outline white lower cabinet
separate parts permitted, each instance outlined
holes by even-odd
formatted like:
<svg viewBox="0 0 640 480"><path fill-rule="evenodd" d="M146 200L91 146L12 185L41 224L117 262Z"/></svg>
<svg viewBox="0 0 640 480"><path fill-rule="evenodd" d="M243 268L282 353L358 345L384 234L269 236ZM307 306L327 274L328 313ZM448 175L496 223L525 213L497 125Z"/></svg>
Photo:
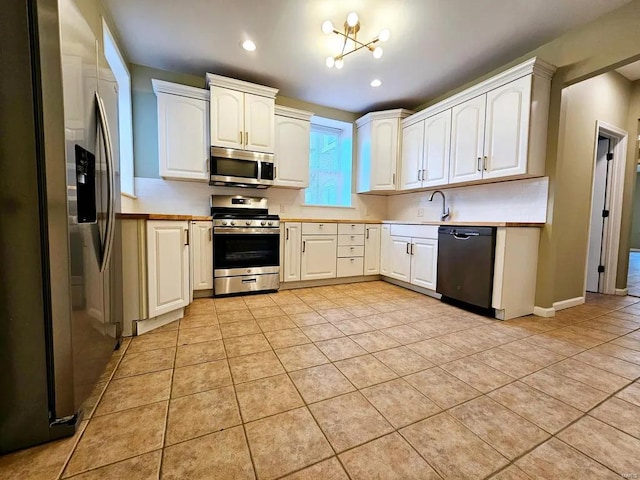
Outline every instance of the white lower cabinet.
<svg viewBox="0 0 640 480"><path fill-rule="evenodd" d="M334 278L337 276L337 235L302 235L302 242L301 274L300 280L312 280Z"/></svg>
<svg viewBox="0 0 640 480"><path fill-rule="evenodd" d="M418 286L432 290L436 289L437 255L437 240L433 239L425 239L413 238L411 241L410 253L411 251L411 276L410 283Z"/></svg>
<svg viewBox="0 0 640 480"><path fill-rule="evenodd" d="M365 227L364 250L364 275L376 275L380 273L381 251L381 224L367 224Z"/></svg>
<svg viewBox="0 0 640 480"><path fill-rule="evenodd" d="M189 302L189 226L187 221L147 221L148 299L148 309L150 317L155 317L186 306Z"/></svg>
<svg viewBox="0 0 640 480"><path fill-rule="evenodd" d="M213 252L212 225L212 221L193 221L191 224L191 252L192 290L196 291L213 289Z"/></svg>
<svg viewBox="0 0 640 480"><path fill-rule="evenodd" d="M386 276L390 276L391 268L391 248L392 244L390 228L390 224L382 224L381 227L380 250L380 274Z"/></svg>
<svg viewBox="0 0 640 480"><path fill-rule="evenodd" d="M402 236L396 236L390 235L389 242L388 266L383 275L431 290L435 290L437 278L437 238L418 238Z"/></svg>
<svg viewBox="0 0 640 480"><path fill-rule="evenodd" d="M283 239L283 253L281 261L283 273L282 281L286 282L299 281L301 273L301 247L302 243L301 230L301 223L295 222L286 222L284 225L284 232L280 232Z"/></svg>
<svg viewBox="0 0 640 480"><path fill-rule="evenodd" d="M347 257L343 258L337 258L337 277L340 278L345 277L362 276L363 275L364 259L363 257Z"/></svg>

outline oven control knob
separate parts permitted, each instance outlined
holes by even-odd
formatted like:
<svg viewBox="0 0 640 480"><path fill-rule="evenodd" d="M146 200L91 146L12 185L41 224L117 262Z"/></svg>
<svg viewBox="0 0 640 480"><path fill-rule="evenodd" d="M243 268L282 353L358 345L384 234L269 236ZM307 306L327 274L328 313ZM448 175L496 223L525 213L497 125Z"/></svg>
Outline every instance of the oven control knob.
<svg viewBox="0 0 640 480"><path fill-rule="evenodd" d="M221 223L223 226L227 225L227 222L223 220Z"/></svg>
<svg viewBox="0 0 640 480"><path fill-rule="evenodd" d="M245 222L247 226L250 226L251 225L251 221L248 220Z"/></svg>
<svg viewBox="0 0 640 480"><path fill-rule="evenodd" d="M264 221L261 221L261 225L264 226L266 225L266 221L262 220Z"/></svg>
<svg viewBox="0 0 640 480"><path fill-rule="evenodd" d="M232 221L231 220L230 225L234 226L236 224L234 223L236 222Z"/></svg>
<svg viewBox="0 0 640 480"><path fill-rule="evenodd" d="M269 226L273 225L273 223L274 222L270 221L268 223Z"/></svg>

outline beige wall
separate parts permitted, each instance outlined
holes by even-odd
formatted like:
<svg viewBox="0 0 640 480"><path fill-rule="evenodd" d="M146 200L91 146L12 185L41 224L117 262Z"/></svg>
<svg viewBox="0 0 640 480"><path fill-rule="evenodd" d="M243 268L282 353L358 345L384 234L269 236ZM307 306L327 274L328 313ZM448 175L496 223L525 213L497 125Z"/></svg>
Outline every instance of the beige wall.
<svg viewBox="0 0 640 480"><path fill-rule="evenodd" d="M637 139L640 132L640 79L632 83L629 104L629 108L626 129L629 135L628 142L627 163L626 167L622 217L621 236L616 288L626 288L627 284L628 266L629 258L628 253L631 243L632 227L638 231L637 237L640 237L640 200L634 201L635 196L640 197L636 192L638 153L638 143ZM639 221L635 222L632 217L639 216Z"/></svg>
<svg viewBox="0 0 640 480"><path fill-rule="evenodd" d="M556 240L557 256L555 275L554 301L584 296L585 265L589 232L594 165L594 155L596 144L596 121L602 121L625 130L627 125L628 104L631 87L631 82L616 72L609 72L565 88L562 92L561 114L557 163L555 168L556 186L554 208L552 221L555 229L562 232Z"/></svg>
<svg viewBox="0 0 640 480"><path fill-rule="evenodd" d="M634 193L633 195L632 212L631 233L629 237L629 247L635 249L640 249L640 174L637 174L636 177ZM623 271L619 271L619 276L624 280L625 275Z"/></svg>

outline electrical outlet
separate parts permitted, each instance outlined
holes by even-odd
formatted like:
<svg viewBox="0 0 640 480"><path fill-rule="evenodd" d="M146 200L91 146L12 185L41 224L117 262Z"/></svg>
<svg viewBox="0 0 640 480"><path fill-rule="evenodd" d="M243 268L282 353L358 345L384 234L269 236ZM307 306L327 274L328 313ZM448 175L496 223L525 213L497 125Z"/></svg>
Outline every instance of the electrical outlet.
<svg viewBox="0 0 640 480"><path fill-rule="evenodd" d="M423 217L424 215L424 208L420 207L418 209L417 216L419 217Z"/></svg>

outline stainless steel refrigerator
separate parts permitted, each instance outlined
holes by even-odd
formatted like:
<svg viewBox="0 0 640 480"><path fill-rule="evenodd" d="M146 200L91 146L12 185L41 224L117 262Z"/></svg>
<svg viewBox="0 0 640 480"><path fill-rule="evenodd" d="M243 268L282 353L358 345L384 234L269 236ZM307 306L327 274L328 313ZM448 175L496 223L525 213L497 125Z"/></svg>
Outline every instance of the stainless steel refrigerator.
<svg viewBox="0 0 640 480"><path fill-rule="evenodd" d="M100 15L95 2L67 0L13 0L3 3L0 18L0 224L0 454L72 434L83 413L83 403L100 384L102 372L119 343L122 322L121 237L118 217L120 202L116 82L103 53Z"/></svg>

